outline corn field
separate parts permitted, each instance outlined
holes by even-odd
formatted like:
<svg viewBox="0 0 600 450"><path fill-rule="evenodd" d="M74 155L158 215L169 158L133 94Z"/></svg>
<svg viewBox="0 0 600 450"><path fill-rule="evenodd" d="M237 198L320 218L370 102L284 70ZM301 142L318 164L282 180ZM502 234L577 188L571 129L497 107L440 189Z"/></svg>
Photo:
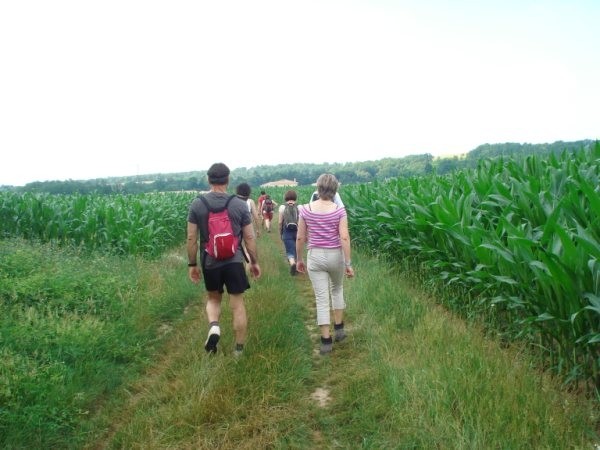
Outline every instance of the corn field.
<svg viewBox="0 0 600 450"><path fill-rule="evenodd" d="M184 243L187 212L189 204L193 198L193 194L181 193L127 195L68 195L64 196L47 194L25 193L21 194L5 192L0 194L0 238L16 237L84 248L88 250L105 250L118 254L139 254L153 257L162 253L167 247Z"/></svg>
<svg viewBox="0 0 600 450"><path fill-rule="evenodd" d="M542 349L551 366L570 381L600 386L600 143L591 148L545 159L536 157L481 162L477 169L441 176L405 178L359 185L344 185L341 193L348 210L351 235L355 244L403 265L412 267L434 286L444 286L445 303L462 312L484 317L507 336L527 339ZM0 197L0 238L16 237L120 254L136 254L153 257L185 241L187 209L195 194L177 193L126 195L60 195L1 192ZM298 187L299 203L306 203L314 187ZM280 204L286 189L280 188L268 191Z"/></svg>
<svg viewBox="0 0 600 450"><path fill-rule="evenodd" d="M482 161L476 170L458 172L451 175L404 179L346 187L343 192L348 211L353 240L365 248L386 256L391 260L409 262L450 293L463 293L457 296L448 295L447 303L462 311L478 312L483 317L491 318L511 337L527 338L541 347L552 367L569 381L582 382L600 388L600 143L591 148L542 160L536 157L513 160Z"/></svg>

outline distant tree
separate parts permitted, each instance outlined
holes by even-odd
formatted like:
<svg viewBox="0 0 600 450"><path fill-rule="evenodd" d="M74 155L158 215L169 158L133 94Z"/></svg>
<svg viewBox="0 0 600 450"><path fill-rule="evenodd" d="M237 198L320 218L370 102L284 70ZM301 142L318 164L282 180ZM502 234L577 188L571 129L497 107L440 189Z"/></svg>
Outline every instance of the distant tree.
<svg viewBox="0 0 600 450"><path fill-rule="evenodd" d="M264 165L248 168L240 168L232 170L230 181L232 186L242 181L248 182L256 193L262 184L280 179L295 179L301 185L312 185L323 172L332 172L345 184L368 182L373 180L426 174L434 172L442 174L466 167L475 167L480 160L491 158L521 156L532 154L543 156L551 154L578 150L593 145L595 141L585 140L570 142L557 141L550 144L522 144L514 143L484 144L471 151L463 158L435 158L430 154L411 155L400 158L385 158L380 160L345 163L319 163L315 164L303 163L272 165ZM62 194L98 192L96 193L139 193L155 191L209 190L205 171L193 171L189 172L166 174L150 174L89 180L76 180L33 182L21 187L0 187L5 190L12 189L19 191L44 192Z"/></svg>
<svg viewBox="0 0 600 450"><path fill-rule="evenodd" d="M355 173L356 175L356 181L359 183L363 183L372 181L373 178L370 172L367 171L362 169L357 169Z"/></svg>
<svg viewBox="0 0 600 450"><path fill-rule="evenodd" d="M154 183L152 183L153 190L159 191L164 191L167 186L167 181L163 179L157 179L159 180L155 180Z"/></svg>
<svg viewBox="0 0 600 450"><path fill-rule="evenodd" d="M187 182L184 187L184 190L197 190L199 189L199 185L197 177L189 177L187 180Z"/></svg>
<svg viewBox="0 0 600 450"><path fill-rule="evenodd" d="M450 158L441 158L435 161L434 164L435 168L435 172L440 175L447 174L464 167L464 163L462 163L457 156L454 156Z"/></svg>

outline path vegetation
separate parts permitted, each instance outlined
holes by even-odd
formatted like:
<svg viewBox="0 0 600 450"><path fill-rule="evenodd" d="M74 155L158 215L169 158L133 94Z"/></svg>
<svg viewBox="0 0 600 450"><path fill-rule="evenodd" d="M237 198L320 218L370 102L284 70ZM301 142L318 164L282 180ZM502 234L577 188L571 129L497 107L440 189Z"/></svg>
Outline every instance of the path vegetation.
<svg viewBox="0 0 600 450"><path fill-rule="evenodd" d="M576 393L563 391L559 382L533 368L526 353L515 347L505 348L483 336L480 330L458 319L416 290L396 271L381 261L355 253L356 278L346 283L348 340L336 346L330 357L319 356L311 286L307 276L290 277L279 238L273 233L260 237L260 255L264 276L248 291L249 338L244 356L234 360L229 310L224 309L220 350L215 357L206 356L202 347L206 332L201 289L195 289L181 320L172 327L163 350L141 378L120 391L87 422L88 448L99 449L127 448L220 448L224 449L289 448L524 448L592 448L599 440L594 430L598 422L597 404Z"/></svg>
<svg viewBox="0 0 600 450"><path fill-rule="evenodd" d="M394 265L355 250L353 256L357 277L346 281L348 338L327 357L319 356L312 289L306 276L291 277L277 233L263 234L258 242L264 277L252 283L247 299L250 322L247 349L241 360L234 359L230 311L225 307L219 355L208 357L202 349L206 334L202 289L186 280L185 251L182 246L153 258L92 253L84 249L11 239L0 239L0 447L9 449L34 448L112 449L285 448L524 448L591 449L598 444L598 400L566 388L560 381L540 371L526 349L487 338L475 323L467 323L439 305L439 299L429 298Z"/></svg>

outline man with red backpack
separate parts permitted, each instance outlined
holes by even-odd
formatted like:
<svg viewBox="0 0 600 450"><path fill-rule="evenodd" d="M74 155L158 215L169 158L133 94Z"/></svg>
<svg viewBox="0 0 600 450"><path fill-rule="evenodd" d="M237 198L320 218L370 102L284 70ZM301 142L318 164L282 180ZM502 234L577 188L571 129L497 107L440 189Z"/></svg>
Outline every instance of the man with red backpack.
<svg viewBox="0 0 600 450"><path fill-rule="evenodd" d="M250 262L250 273L256 278L260 277L261 271L258 261L255 237L250 213L245 202L236 196L227 194L230 170L224 163L214 163L207 172L210 192L193 200L189 208L187 230L188 276L193 283L198 283L203 276L207 295L206 310L209 327L208 337L205 343L205 350L209 353L216 353L221 332L219 323L222 297L225 287L229 295L236 344L234 355L238 356L242 354L247 332L247 319L243 294L250 286L244 266L244 254L241 244L243 240ZM198 237L200 241L200 259L198 259Z"/></svg>

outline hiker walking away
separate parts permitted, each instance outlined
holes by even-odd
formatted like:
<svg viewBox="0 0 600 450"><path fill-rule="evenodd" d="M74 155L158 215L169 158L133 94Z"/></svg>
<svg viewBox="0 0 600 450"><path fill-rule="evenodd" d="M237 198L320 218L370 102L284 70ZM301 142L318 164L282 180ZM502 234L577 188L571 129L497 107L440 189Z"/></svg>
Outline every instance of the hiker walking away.
<svg viewBox="0 0 600 450"><path fill-rule="evenodd" d="M251 188L248 183L243 182L239 184L236 188L236 195L241 199L246 202L247 207L251 215L252 219L253 229L256 238L260 236L258 212L254 200L250 198ZM245 267L249 272L249 265L250 259L247 251L245 246L242 241L242 249L244 253L245 263L246 261Z"/></svg>
<svg viewBox="0 0 600 450"><path fill-rule="evenodd" d="M264 218L262 214L262 211L263 203L266 197L267 196L265 191L263 190L262 189L260 195L257 200L258 206L258 211L261 222L262 227L264 228Z"/></svg>
<svg viewBox="0 0 600 450"><path fill-rule="evenodd" d="M335 196L333 198L333 202L339 207L343 207L345 206L340 196L339 192L336 192ZM311 203L319 199L319 195L317 190L311 195L311 199L310 201Z"/></svg>
<svg viewBox="0 0 600 450"><path fill-rule="evenodd" d="M330 295L334 321L334 336L337 343L344 340L346 336L344 329L343 313L346 307L343 290L344 275L351 277L355 276L351 261L351 248L346 211L344 207L340 207L333 202L338 186L338 181L333 174L323 174L317 179L318 200L299 207L299 218L296 245L297 258L296 262L298 272L303 273L307 271L312 284L316 300L317 320L321 335L320 354L324 355L332 352L333 340L330 331ZM306 265L303 258L305 243L308 250Z"/></svg>
<svg viewBox="0 0 600 450"><path fill-rule="evenodd" d="M296 266L296 241L298 226L298 218L297 195L296 191L292 190L288 190L284 196L284 202L279 208L278 213L279 233L283 242L287 259L290 266L290 273L293 277L297 273Z"/></svg>
<svg viewBox="0 0 600 450"><path fill-rule="evenodd" d="M272 200L271 196L267 194L262 204L262 214L265 228L269 234L271 230L271 224L273 217L273 212L277 204Z"/></svg>
<svg viewBox="0 0 600 450"><path fill-rule="evenodd" d="M215 163L209 169L207 173L210 192L193 200L189 208L187 230L188 276L193 283L199 283L202 276L207 293L206 310L209 327L208 336L205 342L205 350L209 353L216 353L221 331L219 322L221 311L222 296L226 287L232 312L235 338L234 356L241 355L245 344L247 331L247 317L244 302L244 293L250 286L243 263L244 259L241 242L245 245L250 261L250 273L257 279L261 274L251 216L246 203L236 196L227 194L230 170L224 163ZM198 261L198 237L201 245Z"/></svg>
<svg viewBox="0 0 600 450"><path fill-rule="evenodd" d="M246 202L249 211L251 215L254 229L256 237L260 237L260 233L259 226L260 219L257 206L254 200L250 196L251 192L251 188L249 184L245 182L239 184L236 188L236 192L237 196Z"/></svg>
<svg viewBox="0 0 600 450"><path fill-rule="evenodd" d="M345 206L343 202L342 201L340 194L336 190L336 192L333 198L333 202L339 207L343 207ZM319 195L318 190L315 190L311 196L311 200L310 201L311 203L319 199ZM338 184L338 190L339 188L339 182Z"/></svg>

